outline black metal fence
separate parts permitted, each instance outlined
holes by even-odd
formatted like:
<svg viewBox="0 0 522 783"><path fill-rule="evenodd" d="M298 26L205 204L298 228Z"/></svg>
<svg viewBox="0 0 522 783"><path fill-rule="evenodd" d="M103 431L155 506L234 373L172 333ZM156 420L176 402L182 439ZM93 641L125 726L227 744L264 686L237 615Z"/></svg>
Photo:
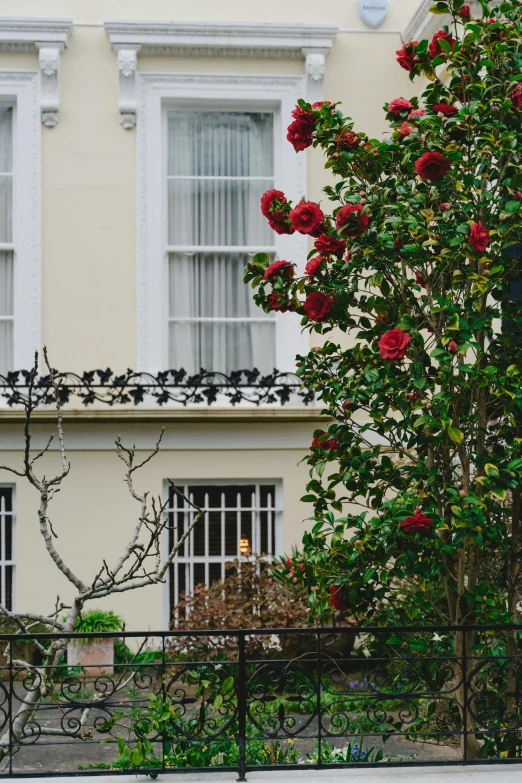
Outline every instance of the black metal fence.
<svg viewBox="0 0 522 783"><path fill-rule="evenodd" d="M122 773L131 771L156 775L163 772L236 770L243 781L250 770L292 769L405 764L425 765L519 761L522 756L522 627L508 626L472 627L260 629L253 630L62 635L0 635L0 773L6 777ZM59 638L72 640L65 655L52 666L46 663L46 648Z"/></svg>
<svg viewBox="0 0 522 783"><path fill-rule="evenodd" d="M173 403L184 406L201 404L210 405L221 402L234 405L245 403L252 405L278 404L284 405L292 401L307 405L313 401L313 394L304 386L297 374L275 370L265 376L255 368L234 371L229 374L201 369L198 373L191 375L183 369L177 370L171 369L156 373L138 372L129 369L120 375L109 368L86 371L81 374L66 371L54 370L60 401L63 405L78 399L86 407L97 403L109 406L124 405L156 404L161 406ZM27 370L18 370L0 376L0 395L10 407L23 405L28 396L31 372ZM44 405L55 404L55 393L51 376L44 374L36 378L32 387L33 404Z"/></svg>

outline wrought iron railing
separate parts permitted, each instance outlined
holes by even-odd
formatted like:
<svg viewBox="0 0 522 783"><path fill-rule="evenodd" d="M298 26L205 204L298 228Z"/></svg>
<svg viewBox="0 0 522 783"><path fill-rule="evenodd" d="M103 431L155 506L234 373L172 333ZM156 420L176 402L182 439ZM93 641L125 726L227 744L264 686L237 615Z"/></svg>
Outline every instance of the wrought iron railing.
<svg viewBox="0 0 522 783"><path fill-rule="evenodd" d="M204 404L211 405L222 400L233 405L244 402L256 405L267 404L287 404L293 397L301 403L308 404L313 400L313 394L303 386L296 374L276 371L263 376L257 369L236 371L229 374L202 370L190 376L185 370L168 370L155 374L128 370L122 374L117 374L109 369L87 371L80 374L55 370L55 377L58 384L60 401L63 405L77 397L85 407L98 402L109 406L129 404L138 405L150 400L161 406L171 402L183 405ZM27 369L0 375L0 397L6 399L9 406L21 405L27 397L30 373ZM34 399L39 404L46 405L54 403L55 399L53 384L49 375L42 375L36 379L33 392Z"/></svg>
<svg viewBox="0 0 522 783"><path fill-rule="evenodd" d="M52 667L39 664L38 658L51 641L74 638L68 634L2 635L0 677L0 774L11 776L129 773L152 774L180 771L237 771L242 781L251 770L293 769L406 764L431 765L519 761L522 754L522 654L517 626L474 627L461 628L324 628L100 634L78 634L66 657Z"/></svg>

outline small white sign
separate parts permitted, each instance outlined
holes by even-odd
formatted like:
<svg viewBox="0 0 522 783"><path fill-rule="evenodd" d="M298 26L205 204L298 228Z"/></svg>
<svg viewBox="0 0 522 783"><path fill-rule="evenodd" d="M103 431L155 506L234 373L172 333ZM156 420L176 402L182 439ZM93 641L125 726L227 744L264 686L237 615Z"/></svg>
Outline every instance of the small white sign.
<svg viewBox="0 0 522 783"><path fill-rule="evenodd" d="M360 16L362 20L368 27L373 28L379 27L386 18L389 4L389 0L357 0L358 7Z"/></svg>

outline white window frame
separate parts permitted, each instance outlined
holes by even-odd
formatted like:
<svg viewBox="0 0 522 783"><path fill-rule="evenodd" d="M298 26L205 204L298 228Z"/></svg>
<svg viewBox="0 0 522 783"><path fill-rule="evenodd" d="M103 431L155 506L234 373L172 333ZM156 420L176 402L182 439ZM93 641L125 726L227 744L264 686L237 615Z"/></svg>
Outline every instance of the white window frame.
<svg viewBox="0 0 522 783"><path fill-rule="evenodd" d="M1 483L0 489L6 489L11 490L11 501L12 508L11 512L6 512L4 506L4 499L0 496L0 529L1 545L0 568L0 576L1 586L0 599L5 603L6 595L6 585L5 570L7 566L12 566L12 602L11 611L16 611L16 507L16 490L15 485ZM11 516L11 557L8 561L5 557L6 549L5 519L7 516Z"/></svg>
<svg viewBox="0 0 522 783"><path fill-rule="evenodd" d="M13 106L13 210L12 243L1 244L0 248L13 251L13 275L14 295L13 308L14 336L13 357L15 370L30 368L34 360L34 352L39 349L41 341L41 234L40 178L41 161L40 126L40 109L38 97L38 73L29 71L11 71L1 70L0 75L0 104Z"/></svg>
<svg viewBox="0 0 522 783"><path fill-rule="evenodd" d="M137 138L138 152L138 365L141 370L152 372L175 368L168 368L168 288L166 284L168 271L166 199L165 195L166 147L164 140L165 107L182 103L217 108L241 107L245 111L274 111L275 124L279 125L278 142L275 146L275 172L274 187L284 191L294 202L300 200L306 193L306 154L297 155L286 139L286 126L297 100L305 94L304 76L240 76L163 73L138 73L139 94ZM308 336L301 331L299 315L289 313L276 313L276 366L281 372L295 370L295 355L308 350ZM275 257L295 261L301 273L306 263L307 238L295 233L291 236L275 236Z"/></svg>
<svg viewBox="0 0 522 783"><path fill-rule="evenodd" d="M256 503L254 507L241 507L242 511L250 511L255 517L252 527L254 532L252 544L252 551L256 555L257 542L255 538L259 523L259 514L263 511L272 511L270 522L274 533L275 551L268 557L278 557L284 554L283 486L282 479L241 479L228 478L224 479L180 479L173 482L181 489L188 486L242 486L255 485ZM224 555L224 522L222 518L222 555L216 556L191 555L191 551L193 539L193 533L190 537L189 555L181 558L182 562L192 565L205 563L205 579L208 584L208 563L221 563L223 578L225 563L235 559L236 555ZM171 619L170 612L170 570L165 584L164 599L164 627L168 630ZM267 509L260 506L260 488L267 485L275 487L275 495L272 499L272 505ZM240 541L241 531L238 519L237 542L238 553L237 559L246 562L251 558L240 555ZM208 527L208 513L199 524L205 524L205 534L206 547L208 551L209 532ZM168 556L169 538L169 531L165 529L164 542L164 556ZM169 481L164 482L164 494L167 504L169 496ZM167 505L165 512L166 518L173 511L173 507ZM232 509L218 508L211 508L223 513ZM180 561L177 556L172 563L175 569ZM191 522L196 512L193 510L188 512ZM193 590L195 584L189 584L189 590ZM175 599L175 605L179 599L179 594Z"/></svg>

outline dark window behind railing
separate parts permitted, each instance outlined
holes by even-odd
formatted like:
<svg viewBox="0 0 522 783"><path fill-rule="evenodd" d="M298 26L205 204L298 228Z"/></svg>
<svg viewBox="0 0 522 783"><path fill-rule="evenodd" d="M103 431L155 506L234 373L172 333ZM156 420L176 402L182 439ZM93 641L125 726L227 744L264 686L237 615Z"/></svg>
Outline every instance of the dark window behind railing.
<svg viewBox="0 0 522 783"><path fill-rule="evenodd" d="M44 647L64 635L1 635L0 698L0 749L2 774L31 776L136 772L154 774L181 771L238 771L240 781L252 770L324 768L370 765L436 765L520 760L522 749L522 661L519 626L456 628L310 628L188 632L184 631L77 635L74 649L53 668L41 664L42 655L33 642L37 638Z"/></svg>
<svg viewBox="0 0 522 783"><path fill-rule="evenodd" d="M257 369L236 371L229 374L200 370L198 374L190 375L184 370L168 370L155 374L130 370L118 375L109 369L86 371L81 374L71 372L55 370L55 378L59 388L59 398L63 405L78 400L84 406L100 403L104 405L149 404L165 405L171 403L189 405L222 403L226 405L244 403L253 405L270 404L284 405L292 401L306 405L313 401L313 395L303 387L301 380L293 373L275 371L263 376ZM6 401L9 406L20 406L28 397L30 372L25 369L0 375L0 400ZM33 399L38 405L52 405L56 399L50 375L41 375L34 382Z"/></svg>

